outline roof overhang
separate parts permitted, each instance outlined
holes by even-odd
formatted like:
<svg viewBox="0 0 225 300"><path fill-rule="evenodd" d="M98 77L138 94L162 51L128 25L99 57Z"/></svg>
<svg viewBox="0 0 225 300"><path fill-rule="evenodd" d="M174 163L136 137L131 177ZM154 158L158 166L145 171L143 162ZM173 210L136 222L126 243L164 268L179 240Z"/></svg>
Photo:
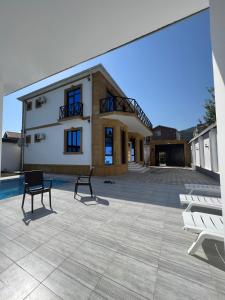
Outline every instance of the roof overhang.
<svg viewBox="0 0 225 300"><path fill-rule="evenodd" d="M46 1L42 0L37 1L25 0L0 0L0 81L3 85L5 95L11 92L92 58L123 45L143 36L156 31L207 8L209 4L209 0L144 0L140 1L132 0L115 0L111 1L99 0L92 1L86 0L50 0Z"/></svg>
<svg viewBox="0 0 225 300"><path fill-rule="evenodd" d="M138 133L143 136L145 137L150 136L152 136L152 129L148 128L135 114L136 113L125 113L115 112L111 113L106 113L100 117L115 120L117 120L121 122L127 126L128 128L128 132L133 132Z"/></svg>

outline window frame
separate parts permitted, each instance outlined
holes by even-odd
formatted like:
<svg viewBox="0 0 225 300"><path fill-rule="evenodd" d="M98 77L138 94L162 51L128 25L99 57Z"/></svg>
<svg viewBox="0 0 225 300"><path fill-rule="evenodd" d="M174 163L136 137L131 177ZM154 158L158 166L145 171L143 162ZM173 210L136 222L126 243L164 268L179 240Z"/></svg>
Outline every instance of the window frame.
<svg viewBox="0 0 225 300"><path fill-rule="evenodd" d="M36 143L40 143L41 141L41 139L38 139L36 138L38 134L39 136L39 133L35 133L37 134L34 134L34 142Z"/></svg>
<svg viewBox="0 0 225 300"><path fill-rule="evenodd" d="M64 89L64 104L65 106L68 105L68 93L74 90L79 89L80 89L80 103L84 102L83 101L83 85L81 84L77 84L79 85L72 85L71 87Z"/></svg>
<svg viewBox="0 0 225 300"><path fill-rule="evenodd" d="M139 153L140 151L139 155L140 161L144 161L144 144L142 139L140 139L139 142Z"/></svg>
<svg viewBox="0 0 225 300"><path fill-rule="evenodd" d="M26 111L31 111L32 109L32 101L28 101L27 103L26 101ZM29 106L30 106L30 107L29 108Z"/></svg>
<svg viewBox="0 0 225 300"><path fill-rule="evenodd" d="M67 129L64 130L64 154L69 155L79 154L83 154L83 129L82 127L72 128L74 127ZM68 150L68 132L74 132L76 131L80 131L80 151L76 151L70 152Z"/></svg>
<svg viewBox="0 0 225 300"><path fill-rule="evenodd" d="M112 127L107 127L109 126L105 127L104 128L104 165L107 166L112 166L114 163L114 128ZM106 155L106 150L105 152L106 144L106 129L108 129L108 128L112 129L112 155ZM107 156L112 157L112 162L111 164L107 164L105 163L105 159Z"/></svg>
<svg viewBox="0 0 225 300"><path fill-rule="evenodd" d="M25 138L25 143L27 144L31 144L31 135L26 135Z"/></svg>
<svg viewBox="0 0 225 300"><path fill-rule="evenodd" d="M120 140L121 146L120 144L121 150L120 148L121 152L121 164L126 164L127 162L127 157L126 152L127 154L128 150L126 146L127 142L126 135L126 131L125 129L121 129L120 132Z"/></svg>
<svg viewBox="0 0 225 300"><path fill-rule="evenodd" d="M38 109L42 107L42 102L41 104L40 98L39 98L35 100L35 108Z"/></svg>

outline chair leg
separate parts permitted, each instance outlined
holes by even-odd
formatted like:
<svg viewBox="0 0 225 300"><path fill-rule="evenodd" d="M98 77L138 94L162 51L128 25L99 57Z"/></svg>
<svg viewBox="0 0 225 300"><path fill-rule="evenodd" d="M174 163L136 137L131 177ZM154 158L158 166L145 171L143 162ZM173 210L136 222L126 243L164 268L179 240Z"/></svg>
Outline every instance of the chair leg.
<svg viewBox="0 0 225 300"><path fill-rule="evenodd" d="M26 194L24 192L23 197L22 204L21 208L23 209L24 205L25 197Z"/></svg>
<svg viewBox="0 0 225 300"><path fill-rule="evenodd" d="M93 194L93 193L91 184L90 182L89 187L91 195L92 198Z"/></svg>
<svg viewBox="0 0 225 300"><path fill-rule="evenodd" d="M197 239L188 250L188 254L193 255L194 255L196 251L197 251L204 241L205 239L209 239L213 240L220 241L224 242L224 238L221 234L211 233L210 233L203 231L198 235L198 237Z"/></svg>
<svg viewBox="0 0 225 300"><path fill-rule="evenodd" d="M75 185L74 194L74 199L75 199L77 192L78 187L76 183Z"/></svg>
<svg viewBox="0 0 225 300"><path fill-rule="evenodd" d="M31 195L31 211L33 214L33 195Z"/></svg>
<svg viewBox="0 0 225 300"><path fill-rule="evenodd" d="M41 202L44 207L43 198L43 193L41 193Z"/></svg>
<svg viewBox="0 0 225 300"><path fill-rule="evenodd" d="M52 210L51 199L51 190L49 190L49 205Z"/></svg>

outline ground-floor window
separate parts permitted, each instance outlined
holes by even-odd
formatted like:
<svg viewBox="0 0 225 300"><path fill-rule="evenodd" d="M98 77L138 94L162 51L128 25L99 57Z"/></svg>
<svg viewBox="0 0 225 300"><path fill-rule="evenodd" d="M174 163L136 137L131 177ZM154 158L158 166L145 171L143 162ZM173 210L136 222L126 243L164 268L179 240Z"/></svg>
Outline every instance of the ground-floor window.
<svg viewBox="0 0 225 300"><path fill-rule="evenodd" d="M121 130L121 163L124 164L126 163L126 134L125 130Z"/></svg>
<svg viewBox="0 0 225 300"><path fill-rule="evenodd" d="M135 148L135 139L131 139L131 161L133 162L136 160L135 155L136 157Z"/></svg>
<svg viewBox="0 0 225 300"><path fill-rule="evenodd" d="M140 140L140 161L143 161L143 142L144 141Z"/></svg>
<svg viewBox="0 0 225 300"><path fill-rule="evenodd" d="M82 129L80 128L75 128L77 129L73 129L67 130L65 132L65 142L64 149L66 153L79 153L83 150L81 149L82 143L81 144L82 136Z"/></svg>
<svg viewBox="0 0 225 300"><path fill-rule="evenodd" d="M106 127L105 130L105 151L104 149L105 155L105 165L112 165L113 163L113 128L109 127Z"/></svg>

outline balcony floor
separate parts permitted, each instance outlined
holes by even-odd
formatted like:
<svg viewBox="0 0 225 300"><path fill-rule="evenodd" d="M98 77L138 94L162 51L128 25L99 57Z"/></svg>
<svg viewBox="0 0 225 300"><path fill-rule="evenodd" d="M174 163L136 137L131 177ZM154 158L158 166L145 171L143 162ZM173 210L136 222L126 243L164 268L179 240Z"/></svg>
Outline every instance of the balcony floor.
<svg viewBox="0 0 225 300"><path fill-rule="evenodd" d="M182 209L179 204L179 193L185 193L184 183L218 184L216 181L194 171L174 168L168 169L155 168L143 173L131 172L123 176L111 178L116 184L103 184L104 178L93 178L93 185L94 193L99 196L92 200L82 188L78 200L73 199L73 186L72 182L53 190L52 201L54 212L48 210L48 197L45 197L46 208L40 207L40 196L35 197L35 214L30 214L30 200L25 201L25 209L28 213L24 216L20 208L22 195L12 198L0 201L0 299L43 299L172 299L225 299L225 266L222 257L224 255L222 243L218 243L207 241L195 256L188 255L187 250L195 239L195 235L184 231L182 227Z"/></svg>

